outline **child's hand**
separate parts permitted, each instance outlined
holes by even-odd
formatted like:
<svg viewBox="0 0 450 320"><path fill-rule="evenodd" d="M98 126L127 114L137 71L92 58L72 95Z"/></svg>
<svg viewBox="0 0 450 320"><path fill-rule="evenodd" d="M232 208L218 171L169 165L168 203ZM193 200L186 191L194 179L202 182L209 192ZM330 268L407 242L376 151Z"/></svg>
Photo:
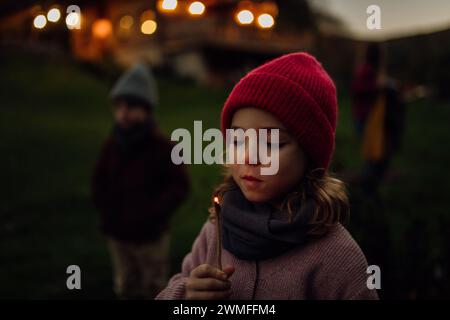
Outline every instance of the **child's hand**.
<svg viewBox="0 0 450 320"><path fill-rule="evenodd" d="M202 264L192 270L186 284L186 300L220 300L227 299L231 294L229 278L234 272L234 267L230 266L224 268L223 271L208 264Z"/></svg>

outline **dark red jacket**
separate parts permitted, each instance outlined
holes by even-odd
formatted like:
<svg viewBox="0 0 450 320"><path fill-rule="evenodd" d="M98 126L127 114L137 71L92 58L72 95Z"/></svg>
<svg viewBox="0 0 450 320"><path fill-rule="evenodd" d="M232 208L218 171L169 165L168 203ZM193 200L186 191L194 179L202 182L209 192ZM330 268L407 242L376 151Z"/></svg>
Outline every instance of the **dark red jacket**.
<svg viewBox="0 0 450 320"><path fill-rule="evenodd" d="M119 240L138 243L156 240L164 230L168 229L171 216L187 195L189 188L189 180L184 165L174 165L171 159L171 152L172 144L167 138L159 134L155 134L138 149L127 153L121 152L116 142L110 137L103 147L93 175L93 202L100 212L102 229L105 234Z"/></svg>

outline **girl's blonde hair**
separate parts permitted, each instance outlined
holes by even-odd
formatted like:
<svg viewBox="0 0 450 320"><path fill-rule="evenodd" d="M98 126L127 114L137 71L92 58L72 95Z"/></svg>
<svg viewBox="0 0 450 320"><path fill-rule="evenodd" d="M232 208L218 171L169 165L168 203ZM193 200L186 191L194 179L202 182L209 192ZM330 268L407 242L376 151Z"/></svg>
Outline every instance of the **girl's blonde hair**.
<svg viewBox="0 0 450 320"><path fill-rule="evenodd" d="M287 214L289 222L293 220L294 215L298 213L301 206L307 199L313 200L317 205L311 217L307 223L308 227L307 236L314 237L319 237L327 233L333 227L339 223L344 224L348 222L349 214L349 202L345 183L322 169L316 169L308 172L297 186L291 193L287 194L282 203L281 211ZM226 168L224 180L213 192L213 196L222 199L225 192L238 187L231 174L229 169ZM214 206L209 207L210 219L215 219L215 213Z"/></svg>

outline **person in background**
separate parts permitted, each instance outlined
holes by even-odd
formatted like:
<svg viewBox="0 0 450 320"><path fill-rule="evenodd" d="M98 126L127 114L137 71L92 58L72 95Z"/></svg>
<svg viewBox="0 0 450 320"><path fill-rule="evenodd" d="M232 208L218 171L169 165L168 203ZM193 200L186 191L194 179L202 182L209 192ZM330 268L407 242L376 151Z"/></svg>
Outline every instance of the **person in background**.
<svg viewBox="0 0 450 320"><path fill-rule="evenodd" d="M397 82L385 72L382 50L378 44L372 43L367 46L364 63L360 65L353 79L352 92L352 108L356 131L361 143L361 154L364 163L360 177L361 204L357 200L353 202L353 225L358 224L365 231L359 238L361 246L366 253L369 264L377 264L383 272L383 286L384 290L380 291L381 298L389 298L384 292L395 292L395 276L392 272L396 266L392 264L393 254L391 248L392 240L389 220L392 214L384 209L380 194L380 188L392 161L393 156L400 150L404 129L405 109L402 95Z"/></svg>
<svg viewBox="0 0 450 320"><path fill-rule="evenodd" d="M365 197L372 202L380 202L379 187L388 169L392 158L400 148L404 129L405 108L398 82L394 79L387 76L383 62L383 55L380 46L376 43L372 43L367 46L364 63L358 67L352 83L352 111L356 132L361 140L361 149L364 165L361 178L362 188Z"/></svg>
<svg viewBox="0 0 450 320"><path fill-rule="evenodd" d="M381 85L383 81L382 76L382 67L381 50L378 44L372 43L367 46L363 63L358 66L353 78L351 90L352 92L352 102L351 106L352 110L352 114L356 132L360 138L363 136L365 125L371 109L380 93Z"/></svg>
<svg viewBox="0 0 450 320"><path fill-rule="evenodd" d="M149 69L143 63L138 63L122 76L111 91L111 96L113 103L114 128L103 147L93 175L93 196L94 204L100 212L102 230L107 236L114 267L114 284L116 294L121 298L152 298L166 285L169 269L168 257L170 240L169 223L170 217L187 196L189 188L189 179L184 167L175 165L171 160L172 143L162 134L155 122L153 111L157 104L157 90L155 81Z"/></svg>

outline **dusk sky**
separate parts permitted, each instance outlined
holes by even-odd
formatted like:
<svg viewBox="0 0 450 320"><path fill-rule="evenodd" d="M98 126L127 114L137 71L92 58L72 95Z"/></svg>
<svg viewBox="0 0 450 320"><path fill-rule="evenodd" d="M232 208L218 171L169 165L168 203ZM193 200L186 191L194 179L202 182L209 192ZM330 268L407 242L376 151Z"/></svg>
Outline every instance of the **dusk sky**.
<svg viewBox="0 0 450 320"><path fill-rule="evenodd" d="M312 5L328 11L341 19L356 38L365 39L385 39L445 29L450 27L450 0L309 0ZM382 30L367 30L366 23L368 15L366 12L367 7L372 4L380 5L381 12Z"/></svg>

